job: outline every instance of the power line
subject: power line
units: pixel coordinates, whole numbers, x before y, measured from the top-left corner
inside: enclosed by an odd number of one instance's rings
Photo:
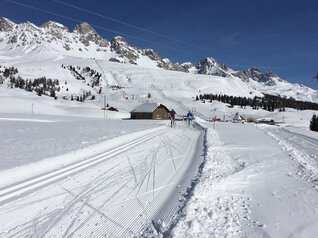
[[[93,12],[76,6],[69,4],[63,3],[58,0],[52,0],[55,2],[70,6],[83,11],[111,20],[134,28],[146,32],[172,40],[180,42],[199,49],[212,52],[211,50],[183,41],[174,38],[158,33],[124,22],[113,18],[108,17],[104,15]],[[113,33],[121,35],[144,42],[159,46],[178,51],[184,53],[205,58],[205,55],[195,53],[184,50],[164,44],[153,41],[148,40],[135,36],[121,32],[117,31],[94,24],[90,24],[91,26]],[[70,17],[57,13],[40,8],[19,2],[12,0],[4,0],[16,5],[22,6],[31,9],[35,10],[52,15],[79,23],[84,21],[74,18]],[[249,64],[249,65],[244,67],[250,67],[251,63],[241,58],[243,57],[238,57],[231,55],[215,52],[214,53],[235,59],[239,59],[240,61],[244,61]],[[258,67],[255,64],[254,67]]]
[[[119,23],[126,26],[136,29],[140,31],[152,34],[160,37],[180,43],[202,50],[204,50],[204,52],[209,52],[223,56],[228,57],[235,59],[239,59],[240,61],[244,61],[249,64],[252,63],[241,58],[233,55],[226,54],[213,50],[203,47],[198,46],[197,44],[193,44],[179,39],[174,38],[164,34],[160,33],[135,25],[104,15],[84,8],[67,3],[63,2],[59,0],[51,0],[57,3],[62,4],[69,7],[88,13],[92,14],[99,17],[115,22]],[[188,51],[187,51],[183,51],[181,52],[188,53]],[[196,54],[193,55],[201,56],[202,55]]]
[[[194,55],[198,56],[203,57],[201,54],[197,54],[192,52],[190,52],[174,47],[159,43],[152,41],[146,40],[142,38],[127,34],[117,31],[111,30],[111,29],[100,26],[94,24],[90,24],[91,26],[110,32],[128,37],[139,40],[145,42],[160,46],[175,50],[180,52]],[[56,13],[36,7],[18,2],[11,0],[5,0],[5,1],[18,5],[31,9],[39,11],[45,13],[53,15],[58,17],[67,19],[78,23],[82,23],[82,21],[81,20],[70,17]]]
[[[148,33],[164,38],[178,42],[193,47],[206,51],[210,51],[211,50],[185,41],[170,37],[170,36],[152,31],[145,28],[134,25],[111,17],[88,10],[74,5],[57,0],[52,0],[55,2],[71,7],[75,9],[79,10],[98,16],[103,18],[109,20],[122,24],[141,31]]]

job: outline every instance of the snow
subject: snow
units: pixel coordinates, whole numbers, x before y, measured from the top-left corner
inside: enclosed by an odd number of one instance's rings
[[[78,52],[63,53],[58,42],[55,47],[49,48],[50,44],[40,47],[28,46],[11,50],[1,45],[0,65],[18,67],[20,77],[32,79],[44,76],[59,80],[61,88],[58,100],[45,96],[38,97],[35,93],[13,88],[6,82],[0,85],[0,237],[133,237],[160,237],[165,236],[186,237],[316,237],[318,230],[318,182],[318,134],[308,129],[314,110],[299,111],[288,108],[283,112],[270,112],[237,107],[230,108],[219,102],[195,101],[195,95],[206,93],[223,94],[251,97],[260,94],[259,85],[247,84],[234,78],[224,78],[216,76],[189,74],[159,69],[145,57],[138,60],[144,66],[110,62],[107,57],[116,57],[115,53],[107,51],[96,55],[96,44],[88,47],[85,57]],[[187,128],[185,121],[177,121],[177,128],[170,128],[169,121],[145,120],[129,120],[131,110],[144,103],[162,104],[175,110],[180,118],[190,109],[196,116],[194,127]],[[102,74],[102,93],[75,78],[62,64],[93,68]],[[236,114],[248,119],[273,118],[277,125],[263,125],[251,123],[209,122],[213,117],[218,119],[231,118]],[[290,88],[288,95],[298,99],[308,94],[308,100],[316,100],[314,91],[299,86]],[[97,99],[80,102],[61,99],[85,91],[91,91]],[[105,98],[108,105],[117,108],[118,112],[103,110]],[[283,80],[276,89],[279,94],[281,87],[289,86]],[[78,43],[71,47],[84,47]]]
[[[39,27],[29,22],[27,23],[15,24],[15,27],[10,31],[6,32],[0,32],[0,37],[2,40],[0,46],[0,63],[9,63],[10,59],[14,59],[14,64],[18,64],[18,58],[22,59],[27,62],[41,61],[42,62],[48,60],[50,66],[52,60],[55,61],[68,57],[88,60],[95,59],[107,62],[112,58],[119,59],[121,69],[123,64],[130,64],[130,59],[125,56],[119,55],[106,44],[101,46],[92,41],[87,44],[83,44],[82,40],[83,36],[78,31],[70,32],[61,23],[52,22],[48,22],[48,27]],[[269,94],[283,96],[288,98],[291,97],[298,100],[318,102],[318,92],[302,85],[289,83],[277,77],[272,77],[276,85],[270,86],[263,83],[252,80],[245,82],[233,75],[226,78],[222,77],[206,77],[196,76],[197,70],[193,65],[189,70],[191,76],[184,76],[191,79],[200,78],[206,81],[213,79],[214,83],[192,85],[199,91],[203,93],[211,93],[211,89],[215,93],[220,93],[238,96],[248,96],[252,97],[255,95],[261,96],[261,92]],[[134,56],[136,65],[149,69],[159,69],[158,62],[142,54],[143,50],[131,46],[121,37],[113,37],[120,45],[122,51],[126,51]],[[210,57],[206,60],[216,67],[211,67],[212,72],[222,70],[214,58]],[[161,59],[166,63],[171,64],[170,59]],[[229,74],[236,72],[229,68],[227,72]],[[13,35],[17,39],[11,42]],[[189,63],[184,63],[180,65],[189,65]],[[50,69],[43,72],[50,73]],[[95,70],[97,65],[92,65]],[[107,64],[102,68],[107,68]],[[30,57],[34,58],[28,61]],[[10,21],[9,24],[14,24]],[[175,76],[177,74],[170,74]]]
[[[142,104],[136,107],[133,111],[136,112],[153,112],[159,105],[156,103],[146,103]]]
[[[52,21],[48,21],[46,24],[49,26],[54,27],[58,27],[63,29],[67,29],[63,24],[56,22]]]
[[[260,127],[248,124],[217,123],[215,131],[209,126],[208,140],[209,146],[207,160],[199,183],[196,187],[193,196],[189,202],[182,218],[172,233],[174,237],[311,237],[316,237],[318,225],[318,208],[316,204],[318,197],[317,188],[297,175],[299,164],[297,159],[301,159],[303,154],[291,161],[290,153],[286,153],[277,142],[268,136],[264,136],[264,132],[281,129],[270,126]],[[317,158],[317,148],[313,149],[314,158]],[[315,174],[317,179],[317,170]],[[316,143],[318,138],[316,135]]]
[[[281,114],[277,112],[271,113],[271,117],[285,117],[285,122],[278,127],[265,125],[217,122],[213,130],[213,124],[197,117],[196,122],[207,128],[207,151],[202,171],[198,175],[199,167],[203,159],[198,154],[201,150],[196,145],[202,144],[199,128],[186,128],[185,122],[178,121],[176,129],[168,128],[168,121],[143,120],[114,120],[89,117],[67,116],[66,110],[52,109],[60,107],[59,102],[54,101],[47,112],[53,115],[33,114],[10,108],[16,113],[1,113],[0,118],[1,155],[0,196],[0,237],[37,235],[42,237],[90,235],[96,237],[106,234],[113,237],[128,237],[142,233],[147,236],[157,236],[168,231],[173,237],[315,237],[318,228],[317,185],[317,133],[308,130],[309,119],[312,111],[297,111],[289,109]],[[12,105],[30,100],[28,92],[7,90],[0,99]],[[227,110],[240,110],[252,115],[256,110],[223,107],[219,104],[214,104],[218,113]],[[74,108],[74,114],[86,116],[85,104]],[[201,114],[208,113],[204,108],[202,103]],[[14,91],[17,97],[8,97]],[[40,97],[41,101],[45,101],[46,97]],[[157,169],[151,169],[154,163]],[[66,107],[72,107],[70,103]]]
[[[150,121],[132,121],[94,119],[86,119],[73,117],[30,115],[22,119],[20,114],[0,114],[0,136],[2,150],[1,157],[1,169],[6,169],[16,167],[28,163],[32,163],[46,158],[55,157],[80,148],[86,148],[105,140],[121,135],[153,127],[161,124]],[[32,143],[29,142],[32,137]],[[15,150],[18,146],[19,150]]]
[[[96,237],[104,235],[119,237],[129,236],[143,231],[144,225],[151,225],[148,217],[154,217],[156,223],[160,220],[169,224],[171,217],[166,215],[178,211],[180,194],[184,193],[191,179],[195,175],[201,160],[197,148],[197,139],[201,133],[194,129],[184,130],[185,124],[179,124],[179,128],[173,129],[169,128],[166,121],[163,126],[161,121],[143,122],[139,124],[155,123],[155,128],[132,133],[126,132],[112,139],[105,138],[99,143],[81,148],[77,144],[77,149],[61,155],[32,163],[28,160],[29,156],[23,157],[24,165],[2,171],[0,177],[1,184],[0,197],[1,210],[0,223],[0,236],[36,236],[45,237],[70,235],[75,236],[92,234]],[[68,124],[64,121],[59,125],[62,131],[67,128],[68,132],[76,132],[76,126],[70,128]],[[54,137],[57,141],[65,135],[61,134]],[[113,124],[114,130],[124,129]],[[135,125],[130,125],[131,130],[136,130]],[[96,122],[90,120],[86,123],[92,122],[96,127]],[[34,225],[30,226],[33,220],[37,220]],[[35,139],[35,145],[39,144]],[[168,199],[169,203],[165,205]]]

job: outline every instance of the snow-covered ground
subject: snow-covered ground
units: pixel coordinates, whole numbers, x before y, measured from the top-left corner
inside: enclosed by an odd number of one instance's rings
[[[209,146],[207,160],[199,182],[195,189],[182,218],[172,232],[175,237],[311,237],[316,237],[318,229],[317,183],[318,135],[299,128],[283,128],[245,124],[217,123],[215,130],[209,124],[208,140]]]
[[[150,121],[110,120],[87,118],[22,114],[0,114],[1,144],[0,237],[69,237],[88,236],[92,237],[155,236],[162,234],[170,234],[174,237],[315,237],[318,229],[317,157],[318,134],[308,130],[300,112],[290,111],[285,123],[278,127],[265,125],[217,122],[213,130],[213,123],[197,119],[198,123],[207,129],[206,136],[206,157],[203,152],[203,131],[199,127],[187,128],[185,122],[179,121],[176,129],[170,129],[167,121]],[[199,168],[205,158],[204,167]]]
[[[74,117],[56,116],[34,115],[23,116],[19,114],[0,114],[0,121],[1,125],[0,129],[1,151],[1,169],[6,169],[16,167],[28,163],[32,163],[46,158],[59,156],[79,148],[86,148],[98,143],[118,136],[123,135],[137,131],[148,129],[158,126],[163,123],[151,121],[143,121],[99,119],[90,119]]]
[[[159,226],[166,230],[165,224],[169,225],[184,202],[180,199],[187,189],[192,178],[196,177],[198,169],[203,160],[202,151],[202,131],[194,128],[186,128],[186,122],[179,122],[177,128],[171,129],[167,121],[119,121],[115,120],[99,121],[88,119],[76,120],[41,116],[41,119],[16,118],[10,117],[1,117],[1,129],[6,131],[3,139],[11,136],[3,149],[6,160],[1,172],[0,209],[0,237],[71,237],[88,236],[99,237],[104,236],[111,237],[140,236],[146,227],[152,228],[149,232],[153,232],[154,227]],[[47,131],[43,127],[43,123],[50,123],[52,126],[46,138]],[[36,136],[28,135],[28,131],[34,131]],[[90,144],[84,146],[80,144],[85,140]],[[47,154],[41,153],[48,145]],[[108,125],[111,130],[100,129]],[[106,136],[100,138],[96,137],[99,133]],[[70,149],[66,153],[62,145]],[[12,151],[13,147],[22,153]],[[17,167],[12,167],[15,163],[17,157]],[[11,147],[9,141],[16,144]],[[43,141],[38,140],[42,134]],[[37,156],[33,158],[32,153]]]
[[[0,85],[0,237],[149,237],[153,236],[200,237],[315,237],[318,232],[318,183],[318,134],[308,130],[309,123],[314,111],[297,111],[289,108],[284,112],[270,112],[237,107],[231,108],[219,102],[201,102],[194,99],[199,93],[223,93],[248,97],[260,93],[242,82],[216,76],[196,75],[104,61],[63,56],[56,58],[48,58],[8,57],[0,56],[1,65],[18,67],[20,76],[33,78],[45,76],[68,82],[63,84],[57,100],[44,96],[39,97],[34,93],[8,87],[7,83]],[[185,122],[179,120],[175,129],[169,128],[169,121],[143,120],[128,120],[130,111],[136,106],[146,101],[162,103],[182,117],[189,109],[195,112],[197,125],[187,128]],[[68,70],[62,68],[61,64],[70,64],[84,67],[88,66],[102,72],[104,83],[102,95],[94,91],[97,100],[88,100],[83,103],[60,99],[63,95],[80,90],[94,90],[84,83],[78,82]],[[247,118],[273,118],[278,124],[274,126],[246,123],[216,122],[214,130],[213,123],[203,120],[214,118],[231,118],[236,112]],[[104,103],[104,95],[109,105],[118,108],[119,112],[100,110]],[[124,88],[116,89],[104,86],[106,81],[111,85],[118,85]]]

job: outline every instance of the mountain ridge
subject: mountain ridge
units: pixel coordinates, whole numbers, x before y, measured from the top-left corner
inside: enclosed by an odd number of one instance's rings
[[[251,68],[241,71],[235,71],[225,64],[219,64],[213,57],[206,57],[196,64],[190,62],[182,63],[172,63],[170,59],[162,58],[158,52],[152,49],[146,48],[139,48],[129,45],[125,38],[121,36],[116,36],[110,41],[101,37],[93,27],[89,23],[85,22],[76,25],[72,31],[62,24],[52,21],[45,22],[40,27],[30,22],[17,24],[7,18],[2,17],[0,20],[0,50],[3,55],[36,55],[40,54],[45,55],[47,51],[51,51],[55,54],[72,56],[84,58],[93,58],[137,65],[148,68],[158,68],[194,74],[199,74],[217,76],[239,80],[264,93],[271,93],[269,94],[284,96],[284,88],[289,88],[285,90],[292,90],[293,87],[307,92],[310,88],[297,84],[291,84],[287,81],[280,78],[275,74],[271,72],[263,72],[256,68]],[[315,101],[318,97],[318,92],[316,96],[313,97]]]
[[[13,27],[17,27],[21,26],[26,31],[35,31],[40,33],[42,28],[48,30],[41,33],[45,36],[40,39],[50,43],[57,38],[66,41],[63,48],[68,51],[73,48],[67,43],[71,43],[71,38],[78,40],[86,47],[90,45],[93,41],[98,46],[102,48],[106,48],[110,45],[110,50],[113,51],[123,58],[127,58],[129,63],[138,64],[137,59],[139,58],[139,54],[146,56],[157,63],[156,67],[172,70],[186,72],[194,72],[200,74],[214,75],[224,77],[237,76],[238,78],[241,74],[233,75],[231,74],[236,72],[230,69],[226,64],[219,64],[212,57],[208,57],[195,64],[187,62],[188,63],[173,63],[168,59],[162,59],[159,53],[152,49],[144,48],[145,49],[130,46],[124,37],[120,36],[116,36],[110,41],[101,37],[89,23],[85,22],[75,25],[73,31],[69,31],[67,27],[62,24],[52,21],[45,22],[39,27],[30,22],[18,24],[15,23],[6,18],[2,17],[0,20],[0,31],[8,32],[13,30]],[[33,39],[38,37],[34,34],[27,37],[25,34],[21,33],[20,39],[22,40],[22,44],[28,44]],[[18,43],[19,33],[14,31],[15,34],[9,39],[8,43]],[[62,37],[66,34],[75,34],[71,37]],[[47,36],[51,34],[51,39]],[[253,80],[258,80],[254,76]],[[26,40],[30,37],[29,41]]]

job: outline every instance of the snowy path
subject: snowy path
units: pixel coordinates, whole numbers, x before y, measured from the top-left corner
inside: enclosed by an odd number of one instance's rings
[[[249,124],[227,123],[217,123],[214,131],[210,122],[205,124],[209,129],[207,135],[208,141],[208,148],[207,158],[200,181],[194,190],[194,194],[187,204],[183,217],[172,231],[173,237],[231,237],[235,238],[246,237],[295,237],[312,238],[317,237],[318,225],[318,194],[316,180],[307,180],[306,178],[315,178],[314,172],[317,168],[317,137],[312,137],[308,131],[301,133],[288,129],[284,129],[274,126],[257,126]],[[303,168],[300,173],[299,168]]]
[[[125,237],[138,236],[147,228],[147,232],[164,231],[169,226],[182,203],[182,197],[188,187],[197,174],[198,168],[203,161],[202,148],[203,132],[192,128],[185,129],[184,125],[180,125],[175,129],[161,127],[145,131],[139,137],[127,135],[121,140],[116,138],[123,143],[114,147],[110,147],[102,153],[93,154],[84,160],[69,163],[62,167],[12,184],[3,185],[0,189],[0,237],[102,237]],[[90,149],[84,147],[83,152]]]
[[[298,177],[312,186],[318,188],[318,136],[315,137],[307,135],[302,132],[293,131],[292,128],[279,128],[265,127],[264,130],[273,138],[287,151],[291,158],[298,163],[295,170],[294,174]]]

